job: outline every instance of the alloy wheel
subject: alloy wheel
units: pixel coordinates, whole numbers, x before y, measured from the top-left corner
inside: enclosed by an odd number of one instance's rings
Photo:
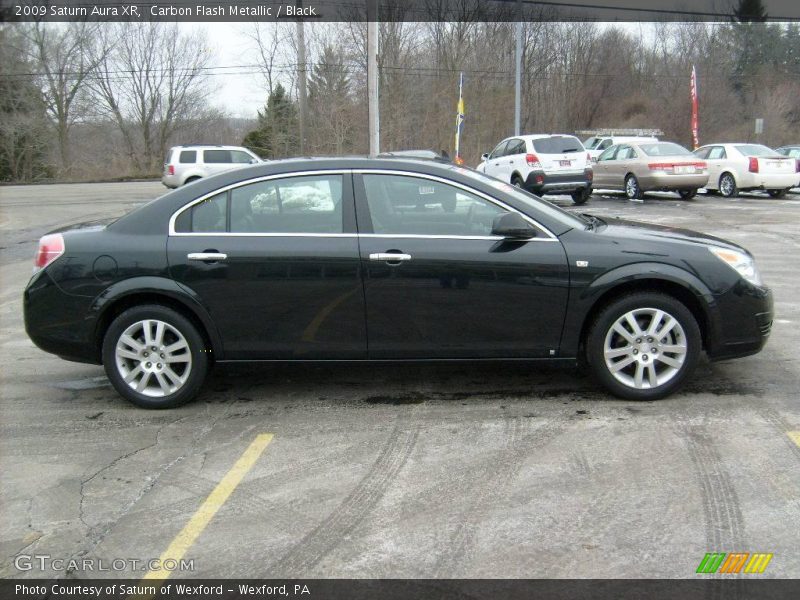
[[[733,179],[730,175],[724,175],[720,181],[720,191],[723,196],[729,197],[733,195],[735,188],[735,183]]]
[[[635,177],[631,176],[626,179],[625,184],[625,189],[627,197],[631,199],[637,198],[639,194],[639,189],[638,182]]]
[[[666,311],[654,308],[640,308],[625,313],[612,324],[605,337],[604,350],[605,365],[612,376],[625,386],[636,389],[653,389],[665,384],[675,377],[684,365],[688,350],[685,331],[679,321]]]
[[[135,391],[146,396],[157,398],[168,396],[177,392],[186,382],[192,370],[192,357],[188,342],[184,336],[178,329],[166,322],[155,319],[146,319],[134,323],[125,329],[118,339],[115,349],[115,358],[117,370],[125,383]]]

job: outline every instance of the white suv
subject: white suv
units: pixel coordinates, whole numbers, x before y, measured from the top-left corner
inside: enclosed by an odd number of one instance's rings
[[[536,134],[511,137],[500,142],[491,153],[482,154],[482,163],[478,165],[477,170],[527,190],[537,195],[569,193],[576,204],[584,204],[591,195],[593,174],[590,157],[579,139],[573,136],[558,134]]]
[[[169,188],[175,188],[198,179],[236,168],[264,161],[249,150],[242,147],[214,145],[187,145],[171,147],[165,159],[162,183]]]

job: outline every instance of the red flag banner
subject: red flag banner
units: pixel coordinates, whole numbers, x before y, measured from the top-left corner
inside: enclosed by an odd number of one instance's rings
[[[690,86],[692,110],[691,122],[693,150],[699,148],[699,122],[698,111],[699,107],[698,96],[697,77],[695,68],[693,65],[691,73],[691,81]]]

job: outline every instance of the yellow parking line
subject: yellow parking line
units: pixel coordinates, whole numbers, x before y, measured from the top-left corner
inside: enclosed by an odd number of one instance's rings
[[[160,565],[169,560],[179,561],[200,535],[244,477],[256,462],[266,447],[273,440],[273,434],[265,433],[257,436],[202,504],[160,557]],[[171,571],[166,570],[162,567],[148,572],[141,580],[165,580],[171,575]]]
[[[791,432],[787,432],[787,435],[794,441],[796,445],[800,446],[800,431],[789,431]]]

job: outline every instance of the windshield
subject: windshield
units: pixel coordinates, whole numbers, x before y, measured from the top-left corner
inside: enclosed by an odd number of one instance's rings
[[[584,149],[581,143],[577,138],[570,136],[554,136],[552,137],[542,138],[533,140],[533,145],[535,152],[542,154],[558,154],[575,152],[579,152]]]
[[[537,212],[559,221],[569,227],[576,228],[585,228],[589,221],[583,217],[565,210],[547,201],[527,192],[522,189],[475,170],[461,167],[451,167],[461,174],[506,193],[530,208],[534,217]]]
[[[738,145],[734,147],[743,155],[747,157],[776,157],[777,155],[775,151],[765,146],[756,144],[748,144],[744,145]]]
[[[643,144],[638,144],[644,153],[650,156],[674,156],[691,155],[690,151],[680,145],[668,142],[657,142],[659,143]]]

